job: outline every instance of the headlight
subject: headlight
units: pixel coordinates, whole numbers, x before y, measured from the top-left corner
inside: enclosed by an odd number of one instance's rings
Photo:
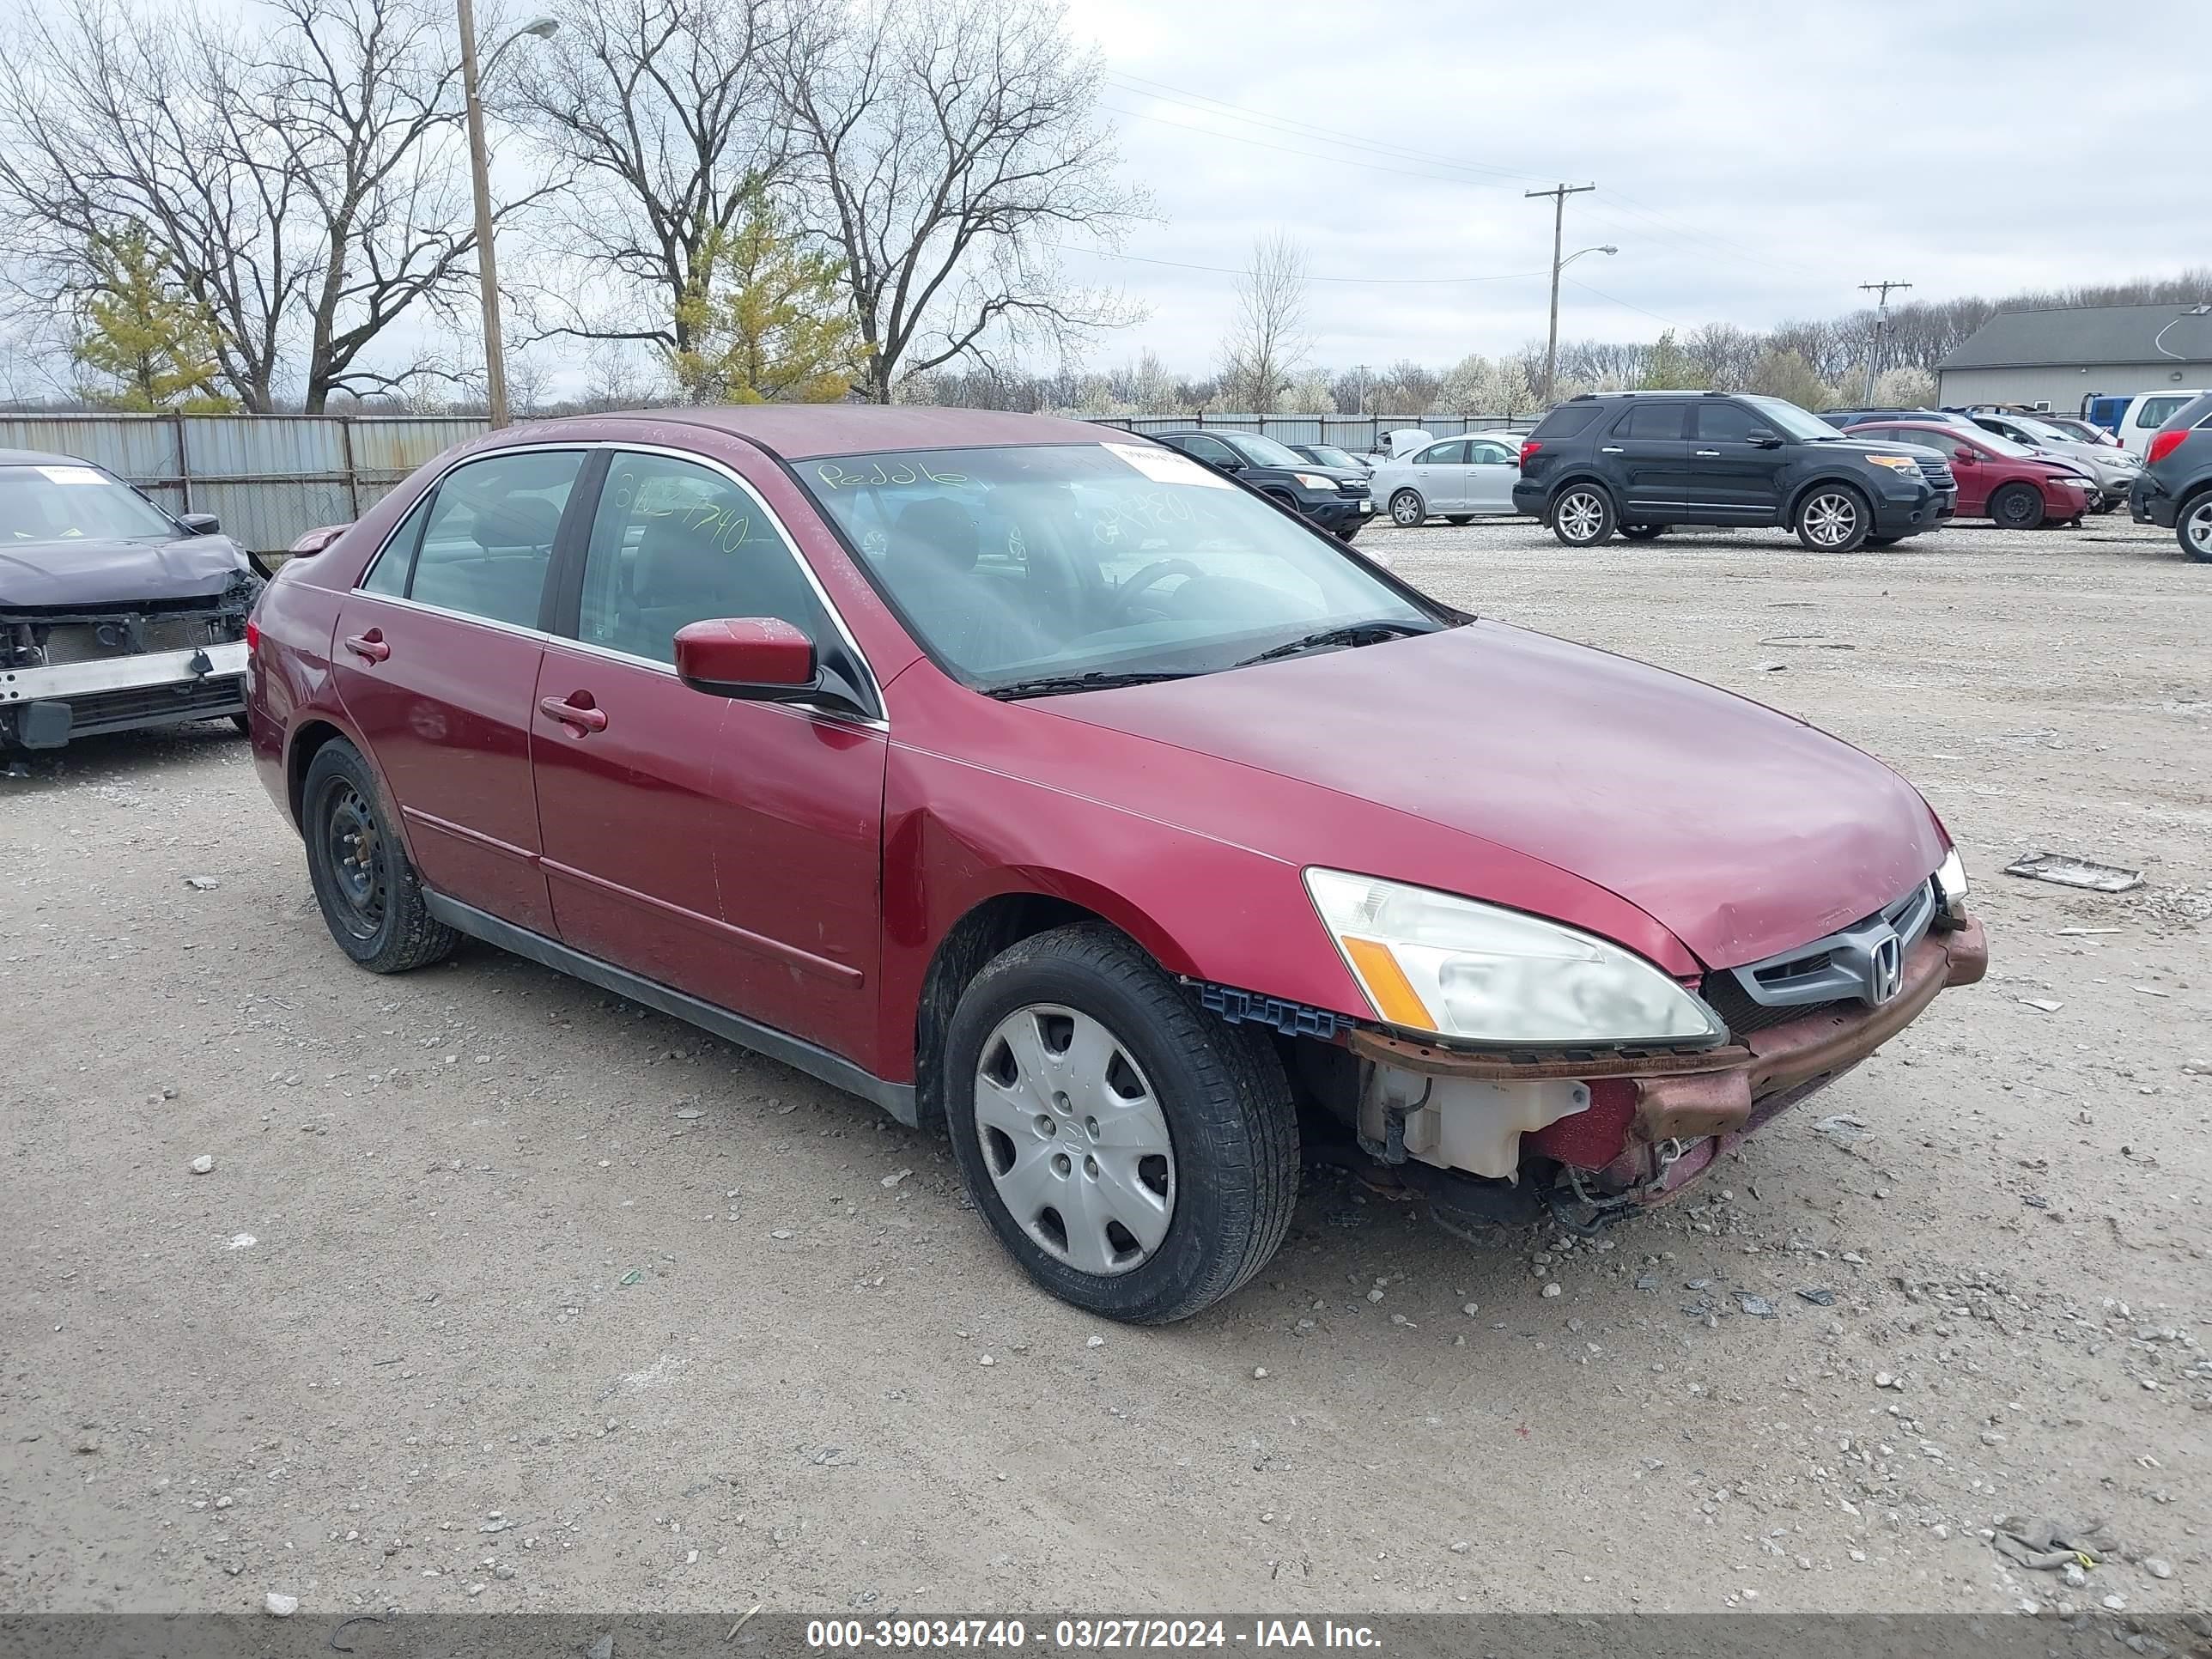
[[[1327,493],[1334,493],[1338,487],[1334,479],[1315,474],[1300,472],[1292,474],[1294,481],[1306,489]]]
[[[1304,872],[1309,894],[1347,965],[1377,1012],[1391,1025],[1470,1042],[1522,1045],[1705,1044],[1723,1039],[1726,1027],[1709,1008],[1651,963],[1607,940],[1528,915],[1432,890],[1318,867]]]
[[[2069,474],[2059,476],[2055,482],[2064,487],[2087,489],[2094,487],[2092,480],[2085,477]]]
[[[1866,458],[1871,464],[1889,468],[1900,472],[1918,477],[1920,470],[1918,461],[1911,456],[1874,454]]]
[[[1947,852],[1933,877],[1937,890],[1938,901],[1945,915],[1953,922],[1963,922],[1967,915],[1968,881],[1957,850],[1954,846]]]

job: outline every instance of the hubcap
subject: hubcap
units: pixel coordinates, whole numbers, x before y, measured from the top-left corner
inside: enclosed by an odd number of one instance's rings
[[[1830,493],[1816,497],[1805,509],[1805,525],[1808,538],[1821,546],[1838,546],[1848,541],[1856,532],[1859,518],[1855,503],[1847,496]]]
[[[1413,526],[1419,523],[1423,515],[1420,503],[1417,498],[1410,495],[1401,495],[1392,502],[1393,518],[1401,526]]]
[[[369,805],[351,784],[341,781],[334,787],[326,821],[325,848],[336,892],[343,908],[342,919],[349,932],[362,939],[372,938],[382,925],[386,898],[382,846]]]
[[[1048,1254],[1081,1272],[1107,1278],[1128,1273],[1148,1260],[1167,1236],[1175,1203],[1175,1160],[1165,1118],[1147,1079],[1122,1044],[1101,1022],[1066,1006],[1038,1003],[1020,1008],[1001,1021],[983,1044],[975,1085],[976,1132],[994,1189],[1018,1225]]]
[[[2212,501],[2208,501],[2194,508],[2185,521],[2185,532],[2191,545],[2200,555],[2212,556]]]
[[[1595,538],[1603,522],[1603,505],[1595,496],[1586,492],[1577,491],[1561,500],[1556,512],[1556,521],[1571,541],[1584,541]]]

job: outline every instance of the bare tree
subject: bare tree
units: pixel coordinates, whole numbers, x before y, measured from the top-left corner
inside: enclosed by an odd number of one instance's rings
[[[333,395],[398,386],[415,366],[377,364],[371,351],[398,317],[419,302],[439,307],[467,283],[474,246],[457,157],[458,66],[443,17],[421,0],[270,0],[267,28],[244,30],[237,19],[157,10],[150,0],[68,0],[30,13],[0,64],[0,200],[20,236],[18,277],[59,297],[82,279],[85,251],[115,223],[144,224],[177,285],[215,318],[222,374],[248,410],[269,411],[291,384],[314,412]]]
[[[647,343],[672,354],[692,349],[695,318],[715,279],[711,252],[738,225],[756,191],[781,167],[778,103],[769,70],[784,27],[777,0],[558,0],[559,32],[514,66],[512,111],[563,164],[574,184],[550,208],[556,254],[579,262],[592,280],[580,285],[569,270],[527,290],[528,338],[558,335]]]
[[[1250,262],[1238,283],[1234,329],[1223,348],[1224,396],[1251,413],[1271,411],[1307,358],[1313,343],[1307,308],[1310,275],[1304,251],[1283,232],[1255,239]]]
[[[981,362],[1030,346],[1069,357],[1103,328],[1135,319],[1113,295],[1072,287],[1061,278],[1055,244],[1072,233],[1111,240],[1144,209],[1141,198],[1116,182],[1113,145],[1092,119],[1101,60],[1069,40],[1060,9],[1042,0],[842,0],[817,9],[786,44],[780,81],[792,138],[794,197],[803,220],[840,257],[866,355],[863,395],[888,403],[897,382],[964,357]]]

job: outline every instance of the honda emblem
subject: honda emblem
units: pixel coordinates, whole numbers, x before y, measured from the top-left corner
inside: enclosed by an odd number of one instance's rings
[[[1897,995],[1902,986],[1902,946],[1900,939],[1893,933],[1880,939],[1869,954],[1868,975],[1869,1001],[1878,1006]]]

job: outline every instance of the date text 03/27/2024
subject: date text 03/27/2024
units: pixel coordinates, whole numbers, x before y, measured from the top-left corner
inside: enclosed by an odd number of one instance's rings
[[[1030,1647],[1073,1652],[1168,1650],[1210,1649],[1378,1650],[1381,1639],[1369,1626],[1325,1620],[1257,1618],[1246,1622],[1218,1619],[1063,1618],[1035,1626],[1014,1619],[842,1620],[810,1620],[806,1631],[807,1646],[820,1652],[942,1650],[1019,1650]]]

